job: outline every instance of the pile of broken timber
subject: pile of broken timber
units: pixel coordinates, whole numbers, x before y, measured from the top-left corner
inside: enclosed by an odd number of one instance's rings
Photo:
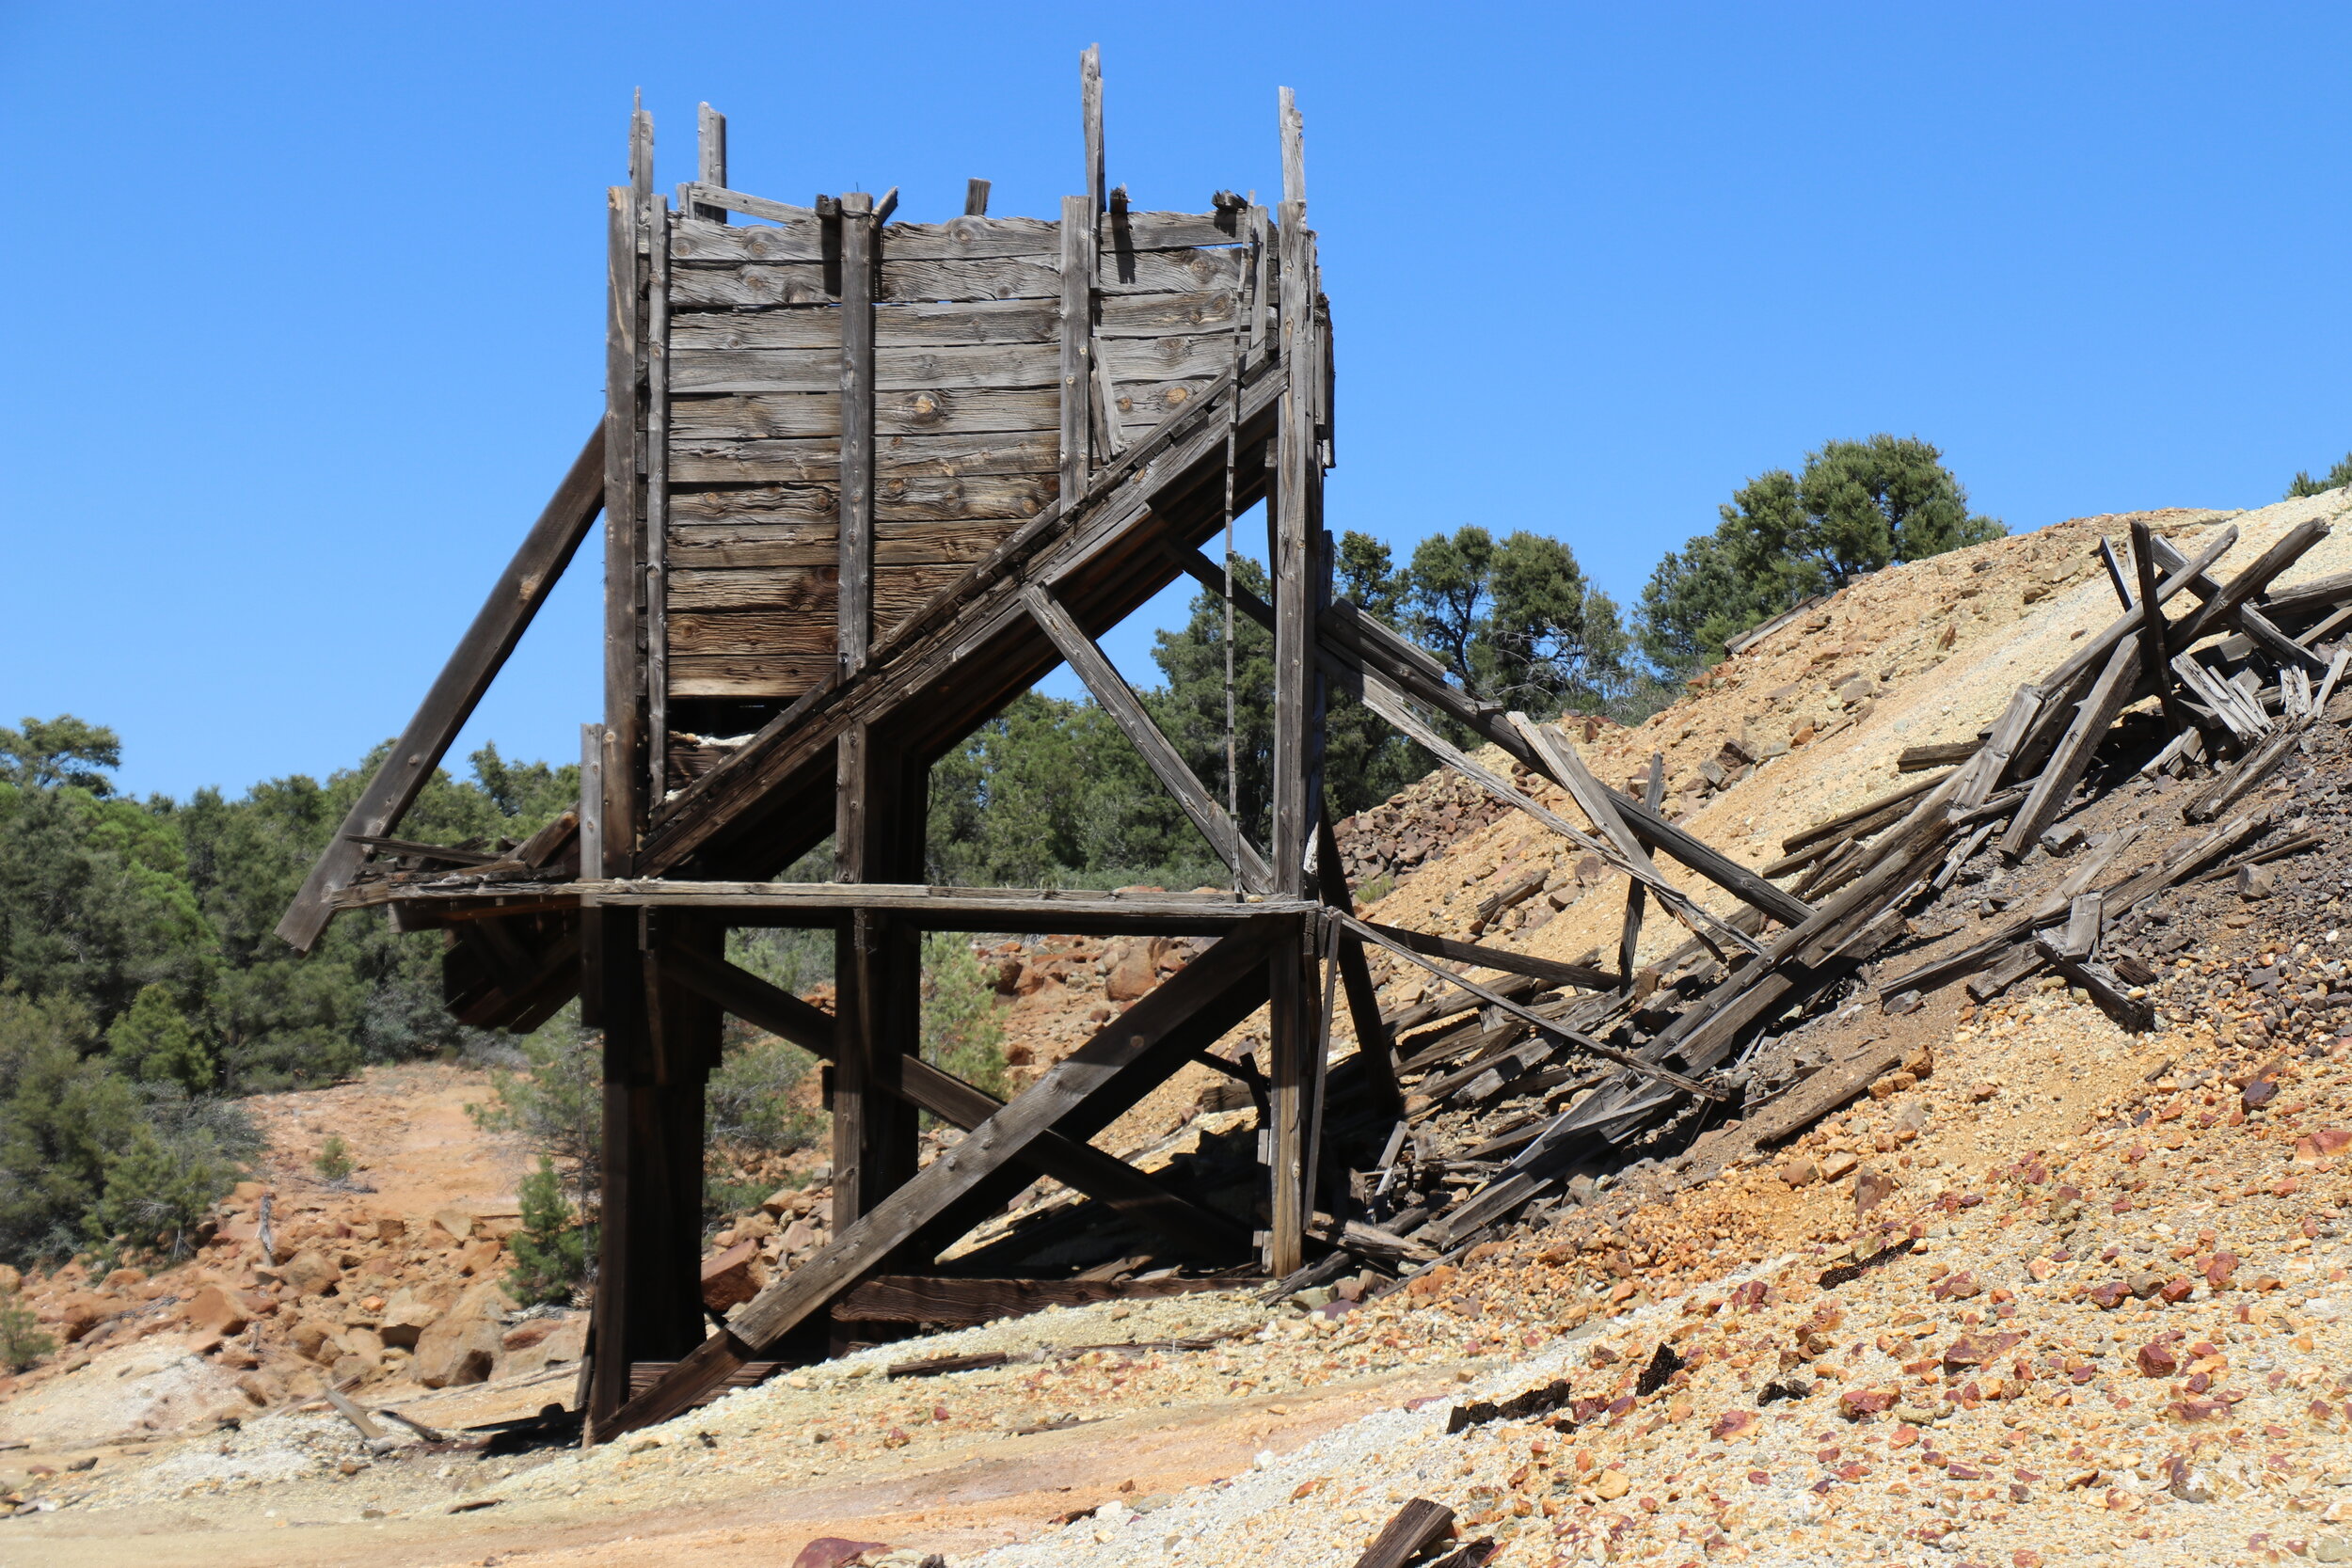
[[[1806,1008],[1907,934],[1909,916],[1989,847],[2012,863],[2040,847],[2064,853],[2080,832],[2058,824],[2092,771],[2126,707],[2154,697],[2169,733],[2139,770],[2211,774],[2186,796],[2182,839],[2132,876],[2106,877],[2135,835],[2122,832],[2090,851],[2053,892],[1983,941],[1877,987],[1888,1011],[1911,1010],[1926,991],[1967,978],[1981,998],[2044,968],[2061,973],[2129,1029],[2152,1026],[2146,974],[2102,961],[2102,929],[2172,883],[2202,874],[2264,824],[2264,814],[2239,809],[2323,711],[2345,668],[2352,573],[2269,593],[2270,584],[2329,531],[2310,520],[2224,583],[2208,573],[2237,540],[2227,528],[2191,561],[2135,524],[2126,573],[2108,546],[2122,613],[2040,682],[2018,689],[1995,724],[1973,740],[1931,749],[1946,770],[1790,837],[1772,873],[1800,877],[1791,892],[1733,881],[1660,834],[1656,808],[1600,787],[1557,734],[1448,692],[1410,691],[1565,789],[1608,840],[1670,852],[1748,903],[1737,926],[1750,937],[1778,923],[1770,940],[1727,952],[1695,923],[1692,942],[1634,981],[1629,972],[1644,888],[1633,887],[1619,974],[1598,973],[1348,922],[1355,934],[1454,979],[1449,994],[1379,1022],[1394,1039],[1406,1109],[1370,1168],[1351,1172],[1316,1231],[1333,1252],[1281,1285],[1293,1289],[1368,1264],[1400,1274],[1460,1254],[1664,1126],[1740,1114],[1735,1088],[1767,1024]],[[1844,1097],[1809,1091],[1776,1104],[1762,1117],[1786,1137]],[[1449,764],[1544,820],[1551,815],[1442,742],[1431,747]],[[1480,985],[1432,961],[1433,954],[1507,972]],[[1386,629],[1357,617],[1355,643],[1368,649]],[[1859,1064],[1866,1080],[1892,1063]]]

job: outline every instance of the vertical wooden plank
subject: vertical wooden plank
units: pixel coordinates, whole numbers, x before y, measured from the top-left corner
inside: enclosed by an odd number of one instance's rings
[[[1060,433],[1060,494],[1066,505],[1082,494],[1090,467],[1092,293],[1095,208],[1088,197],[1064,197],[1061,206],[1060,256],[1062,297],[1059,347]]]
[[[1287,382],[1280,404],[1276,457],[1277,487],[1273,502],[1273,594],[1275,613],[1272,858],[1278,891],[1295,897],[1306,893],[1306,847],[1311,827],[1307,764],[1312,619],[1315,598],[1312,503],[1314,442],[1311,425],[1311,248],[1305,237],[1303,206],[1285,202],[1281,216],[1285,250],[1281,271],[1282,356]]]
[[[841,197],[841,305],[839,539],[839,654],[844,676],[863,668],[873,636],[875,330],[874,295],[877,278],[876,230],[871,195],[850,192]]]
[[[1296,106],[1294,90],[1287,87],[1278,88],[1284,201],[1304,206],[1306,199],[1303,145],[1303,119]]]
[[[604,730],[602,724],[587,723],[580,725],[581,740],[580,792],[580,878],[583,880],[599,880],[604,879],[603,780]]]
[[[1636,953],[1646,905],[1646,886],[1638,880],[1631,880],[1629,884],[1618,951],[1618,967],[1622,990],[1630,993],[1634,984]],[[1653,752],[1645,791],[1645,804],[1654,814],[1662,804],[1664,766],[1662,752]],[[1646,846],[1640,849],[1644,860],[1650,859]],[[1564,737],[1562,745],[1569,744]]]
[[[723,188],[727,187],[727,123],[725,115],[714,110],[707,102],[698,106],[698,179],[703,183]],[[730,220],[726,209],[697,204],[694,216],[723,225]]]
[[[2144,521],[2135,520],[2131,525],[2132,554],[2137,579],[2138,603],[2144,607],[2138,627],[2141,645],[2140,671],[2154,685],[2168,729],[2177,735],[2191,723],[2176,693],[2173,674],[2164,652],[2167,624],[2158,592],[2158,574],[2153,532]]]
[[[643,549],[640,474],[644,430],[639,368],[642,333],[638,205],[632,187],[614,187],[610,194],[610,230],[605,500],[605,719],[609,755],[618,755],[622,765],[606,769],[603,812],[607,873],[627,875],[635,847],[642,790],[642,638]]]
[[[1248,358],[1254,365],[1267,351],[1275,282],[1276,248],[1265,207],[1252,204],[1248,214],[1251,245],[1248,333]]]
[[[642,537],[646,561],[644,593],[648,785],[648,806],[660,803],[669,789],[667,752],[666,536],[667,532],[669,437],[668,317],[670,214],[666,198],[653,197],[646,205],[648,278],[645,311],[646,474]]]
[[[987,212],[992,182],[985,179],[973,178],[967,180],[967,191],[963,214],[973,216],[985,216]]]
[[[1268,1273],[1279,1279],[1302,1266],[1306,1212],[1301,1198],[1306,1182],[1307,1091],[1312,1034],[1303,952],[1303,922],[1301,933],[1279,943],[1269,959],[1268,1062],[1270,1128],[1268,1169],[1269,1213],[1265,1262]]]
[[[1084,123],[1086,157],[1086,190],[1098,215],[1107,203],[1104,137],[1103,104],[1099,45],[1090,43],[1082,55],[1082,113]]]

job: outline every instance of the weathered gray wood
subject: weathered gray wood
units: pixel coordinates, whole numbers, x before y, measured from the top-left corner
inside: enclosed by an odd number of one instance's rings
[[[644,459],[646,473],[640,536],[644,557],[644,605],[646,800],[660,800],[669,788],[666,588],[667,504],[670,493],[669,441],[667,239],[671,217],[666,202],[657,198],[646,203],[647,261],[644,367]]]
[[[726,118],[705,102],[698,105],[697,183],[704,187],[724,190],[727,184],[727,159]],[[703,220],[725,226],[727,209],[723,205],[681,201],[680,212]]]
[[[1646,1076],[1704,1098],[1718,1101],[1729,1098],[1731,1091],[1724,1087],[1688,1077],[1618,1048],[1595,1040],[1516,1001],[1504,993],[1472,980],[1430,959],[1406,942],[1390,935],[1386,929],[1348,915],[1340,917],[1361,937],[1451,982],[1461,990],[1545,1034],[1596,1056],[1618,1063]]]
[[[2264,781],[2282,762],[2312,721],[2298,718],[2280,724],[2259,747],[2244,756],[2182,806],[2184,819],[2192,822],[2208,821],[2220,815]]]
[[[1052,436],[1058,419],[1058,398],[1052,388],[932,388],[879,394],[874,413],[877,437],[1042,433]],[[673,398],[671,416],[674,439],[688,441],[838,437],[839,399],[833,393],[781,393],[777,394],[712,394]]]
[[[2285,664],[2303,667],[2316,673],[2322,666],[2304,641],[2287,635],[2249,599],[2243,599],[2229,615],[2228,623],[2235,626],[2252,641],[2264,646]],[[2169,570],[2184,564],[2179,551],[2166,541],[2151,537],[2152,559]],[[2188,580],[2187,590],[2209,602],[2223,591],[2208,575],[2201,573]],[[2148,669],[2143,663],[2142,673],[2145,677]]]
[[[2110,539],[2103,534],[2099,544],[2099,552],[2112,587],[2119,599],[2121,609],[2128,612],[2135,607],[2135,599]]]
[[[1085,190],[1099,214],[1108,203],[1108,192],[1106,183],[1102,87],[1099,45],[1089,44],[1082,54],[1081,70],[1082,118],[1085,147]]]
[[[632,172],[637,184],[612,189],[610,207],[605,499],[605,611],[604,680],[606,745],[605,850],[608,866],[627,870],[642,832],[645,751],[644,604],[645,548],[644,533],[644,259],[639,252],[650,183],[650,123],[641,111],[632,118]]]
[[[1133,1069],[1150,1067],[1157,1048],[1187,1043],[1190,1031],[1225,1022],[1223,1013],[1250,1000],[1249,978],[1256,974],[1281,922],[1267,922],[1232,934],[1142,1000],[1015,1100],[885,1198],[800,1267],[774,1280],[735,1313],[727,1331],[707,1339],[655,1387],[633,1399],[590,1435],[597,1441],[689,1409],[695,1398],[881,1266],[889,1256],[985,1178],[1013,1159],[1090,1101],[1135,1092]]]
[[[1091,464],[1091,427],[1092,369],[1090,361],[1092,293],[1094,263],[1092,238],[1094,208],[1091,197],[1064,198],[1062,203],[1060,267],[1060,320],[1055,380],[1061,401],[1059,424],[1060,494],[1073,498],[1084,490]]]
[[[1564,986],[1597,991],[1614,990],[1620,985],[1621,975],[1591,965],[1565,962],[1441,936],[1368,922],[1364,924],[1391,942],[1402,944],[1420,954],[1531,976],[1554,986]]]
[[[394,745],[353,805],[278,923],[276,934],[298,950],[309,952],[333,915],[329,895],[346,885],[365,856],[354,835],[384,835],[396,827],[436,768],[571,560],[602,506],[605,482],[605,428],[600,422],[589,437]]]
[[[977,476],[951,479],[893,475],[878,479],[876,509],[878,526],[895,522],[953,521],[964,517],[1018,521],[1036,517],[1053,501],[1053,486],[1035,476]],[[834,521],[837,509],[831,486],[787,484],[709,491],[682,490],[672,496],[672,521],[678,524],[776,521],[797,519]]]
[[[1942,784],[1947,775],[1938,775],[1900,788],[1810,826],[1783,839],[1781,847],[1785,853],[1793,853],[1824,841],[1848,836],[1864,830],[1864,823],[1882,817],[1890,810],[1899,808]]]
[[[1275,891],[1275,879],[1266,863],[1200,781],[1149,715],[1114,666],[1057,599],[1034,583],[1024,593],[1028,610],[1095,699],[1112,718],[1209,845],[1249,892],[1265,895]]]
[[[2176,695],[2165,646],[2167,627],[2158,598],[2158,557],[2155,536],[2144,521],[2136,519],[2131,524],[2132,550],[2138,587],[2138,600],[2155,607],[2140,617],[2140,675],[2154,686],[2168,727],[2177,732],[2187,728],[2187,719]]]
[[[706,608],[760,603],[761,597],[731,580],[774,568],[830,568],[837,562],[837,526],[829,519],[822,521],[673,526],[669,534],[670,585],[673,607],[691,607],[707,584]],[[978,559],[1011,531],[1011,521],[988,523],[881,523],[876,531],[876,560],[879,566],[970,562]]]
[[[2234,622],[2236,610],[2268,587],[2269,583],[2331,531],[2328,523],[2312,517],[2296,526],[2195,610],[2169,628],[2167,649],[2176,653],[2189,648],[2211,632]],[[2192,573],[2185,568],[2172,575],[2185,582],[2202,574],[2201,566]]]
[[[1059,298],[1061,275],[1052,257],[990,257],[906,260],[894,257],[885,239],[878,298],[893,302],[940,302]],[[673,277],[673,306],[679,309],[821,306],[831,302],[818,252],[814,246],[806,260],[710,264],[677,256]],[[1153,295],[1233,289],[1241,278],[1245,257],[1234,250],[1190,249],[1136,253],[1121,259],[1120,268],[1098,280],[1105,295]],[[778,232],[761,229],[713,230],[716,234],[739,236]]]
[[[1150,1176],[1085,1143],[1049,1131],[1040,1135],[1023,1163],[1184,1245],[1200,1248],[1207,1256],[1238,1258],[1248,1254],[1248,1228],[1169,1192]],[[674,949],[663,954],[664,972],[738,1017],[832,1061],[839,1055],[834,1017],[739,967],[704,954]],[[1001,1110],[1004,1102],[914,1055],[898,1063],[898,1077],[880,1086],[963,1131],[976,1128]]]
[[[1016,432],[992,436],[898,436],[878,444],[869,425],[865,431],[865,470],[863,489],[866,522],[871,523],[874,487],[880,477],[949,478],[1056,472],[1057,441],[1054,431]],[[846,434],[835,440],[819,437],[746,440],[681,440],[671,443],[670,472],[677,483],[830,483],[839,479],[842,460],[850,454],[851,437]],[[871,396],[863,405],[871,419]]]
[[[2009,859],[2022,858],[2062,807],[2086,770],[2118,714],[2131,701],[2140,655],[2137,641],[2119,641],[2035,784],[2004,832],[1998,848]]]
[[[1640,882],[1629,880],[1618,949],[1618,970],[1623,990],[1630,991],[1634,985],[1639,942],[1645,911],[1646,890]],[[1662,752],[1654,752],[1650,760],[1649,771],[1644,793],[1645,807],[1653,813],[1658,812],[1664,800],[1664,760]]]
[[[1165,486],[1195,483],[1224,448],[1227,390],[1221,390],[1130,450],[1077,498],[1058,502],[1026,522],[969,571],[963,580],[899,631],[885,635],[876,653],[877,673],[859,682],[827,688],[770,721],[753,740],[669,801],[656,830],[653,869],[672,866],[759,811],[781,781],[814,764],[839,726],[866,711],[882,711],[916,680],[937,678],[964,649],[980,646],[1026,614],[1011,580],[1016,568],[1040,580],[1141,519]],[[1266,367],[1238,387],[1245,428],[1262,429],[1285,384],[1279,368]]]
[[[966,347],[992,344],[1053,343],[1058,316],[1049,301],[1017,299],[1001,301],[880,303],[876,310],[875,341],[882,348]],[[793,307],[753,310],[700,310],[677,313],[673,339],[679,347],[698,351],[836,350],[842,323],[839,309]],[[1192,296],[1149,296],[1157,300]]]
[[[1303,119],[1296,106],[1295,93],[1289,87],[1278,88],[1278,108],[1281,150],[1284,202],[1297,206],[1296,218],[1303,224],[1305,204],[1307,200],[1303,144]],[[1283,224],[1286,234],[1294,230],[1292,221],[1286,215]]]
[[[1961,763],[1974,755],[1983,743],[1981,736],[1962,741],[1936,743],[1908,748],[1899,753],[1897,760],[1898,771],[1907,773]]]
[[[880,882],[801,882],[688,880],[642,878],[564,884],[587,908],[677,908],[739,911],[748,918],[766,911],[824,923],[853,908],[902,912],[933,911],[943,922],[987,916],[1040,924],[1007,926],[1005,929],[1063,929],[1054,923],[1106,913],[1226,926],[1270,914],[1298,916],[1322,907],[1318,899],[1175,892],[1134,893],[1083,889],[1016,889]],[[417,896],[433,897],[437,890],[421,887]]]
[[[2068,917],[2060,934],[2053,940],[2056,950],[2070,959],[2088,960],[2097,950],[2102,926],[2101,895],[2093,891],[2076,895],[2071,901]]]
[[[1203,330],[1107,338],[1099,343],[1105,372],[1112,385],[1122,390],[1135,384],[1152,385],[1208,378],[1229,370],[1233,360],[1231,329],[1212,326]]]
[[[876,349],[874,383],[877,391],[1049,387],[1056,385],[1056,356],[1051,345],[1009,343]],[[680,393],[763,393],[824,391],[838,388],[840,352],[818,349],[721,350],[679,348],[672,371],[672,390]]]
[[[988,179],[969,178],[967,183],[964,216],[984,217],[987,212],[992,183]]]

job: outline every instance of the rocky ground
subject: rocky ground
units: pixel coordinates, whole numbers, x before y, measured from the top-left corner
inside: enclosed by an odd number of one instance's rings
[[[0,1476],[20,1510],[0,1525],[0,1562],[629,1563],[656,1550],[714,1563],[790,1562],[828,1537],[884,1562],[1347,1564],[1407,1497],[1442,1501],[1505,1565],[1598,1560],[2001,1563],[2352,1561],[2344,1160],[2352,1154],[2352,1014],[2343,923],[2348,693],[2265,793],[2267,843],[2312,833],[2319,847],[2249,874],[2176,887],[2115,934],[2147,969],[2159,1028],[2131,1036],[2063,984],[2030,980],[1979,1003],[1956,984],[1890,1014],[1874,985],[1975,937],[2071,868],[2042,850],[2012,869],[1981,855],[1861,986],[1777,1042],[1791,1077],[1876,1047],[1899,1064],[1830,1117],[1760,1148],[1733,1123],[1623,1170],[1507,1236],[1391,1290],[1368,1275],[1285,1302],[1232,1291],[1060,1312],[877,1349],[778,1379],[605,1449],[496,1451],[460,1430],[570,1400],[579,1316],[518,1317],[497,1295],[521,1156],[465,1120],[480,1078],[430,1067],[265,1103],[275,1154],[197,1262],[151,1275],[68,1270],[24,1288],[71,1349],[1,1392]],[[1604,779],[1627,783],[1663,752],[1671,800],[1695,832],[1760,865],[1789,832],[1890,788],[1902,747],[1973,735],[2009,692],[2114,610],[2092,548],[2117,519],[2090,519],[1880,575],[1761,641],[1646,726],[1579,736]],[[1398,877],[1380,917],[1571,958],[1613,944],[1623,886],[1438,780],[1351,823],[1342,844],[1359,878]],[[990,951],[1021,1072],[1053,1061],[1186,955],[1178,947],[1049,940]],[[2156,855],[2182,832],[2172,781],[2110,781],[2075,815],[2087,854],[2125,834],[2119,870]],[[1171,1151],[1251,1130],[1200,1069],[1114,1128],[1107,1147]],[[822,1185],[791,1189],[719,1237],[758,1278],[825,1240]],[[371,1441],[322,1401],[329,1383],[446,1434],[438,1441],[390,1422]],[[326,1131],[343,1130],[361,1164],[349,1186],[321,1184],[307,1164]],[[2237,517],[2252,550],[2342,494]],[[891,1376],[899,1363],[987,1351],[1002,1363],[938,1375]],[[2217,515],[2156,514],[2185,549]],[[1421,976],[1383,967],[1391,1007],[1419,999]],[[2340,569],[2341,536],[2296,573]],[[1645,962],[1681,935],[1655,921]],[[266,1190],[275,1247],[254,1233]]]

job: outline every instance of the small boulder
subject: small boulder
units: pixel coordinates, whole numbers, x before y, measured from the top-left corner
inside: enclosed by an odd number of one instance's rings
[[[1136,1000],[1152,990],[1158,979],[1149,946],[1139,941],[1119,944],[1116,961],[1109,967],[1104,985],[1104,994],[1109,1001],[1116,1003]]]
[[[393,1294],[383,1306],[378,1331],[386,1344],[404,1349],[416,1347],[423,1331],[429,1328],[440,1316],[439,1308],[431,1302],[418,1297],[409,1289],[404,1288]]]
[[[452,1307],[417,1338],[412,1373],[420,1384],[434,1388],[485,1382],[489,1378],[502,1346],[502,1315],[514,1307],[498,1280],[485,1280],[468,1289]]]
[[[199,1290],[182,1310],[189,1323],[201,1332],[226,1338],[242,1333],[250,1322],[251,1314],[241,1296],[218,1285],[208,1285]]]
[[[1873,1165],[1865,1165],[1855,1176],[1854,1199],[1857,1215],[1867,1213],[1880,1205],[1896,1191],[1897,1183],[1892,1175]]]
[[[341,1271],[331,1259],[316,1249],[305,1248],[283,1265],[281,1278],[301,1296],[323,1295],[339,1284],[342,1276]]]
[[[711,1310],[722,1313],[754,1297],[759,1288],[754,1274],[758,1252],[755,1243],[745,1240],[702,1263],[700,1280],[702,1300]]]

